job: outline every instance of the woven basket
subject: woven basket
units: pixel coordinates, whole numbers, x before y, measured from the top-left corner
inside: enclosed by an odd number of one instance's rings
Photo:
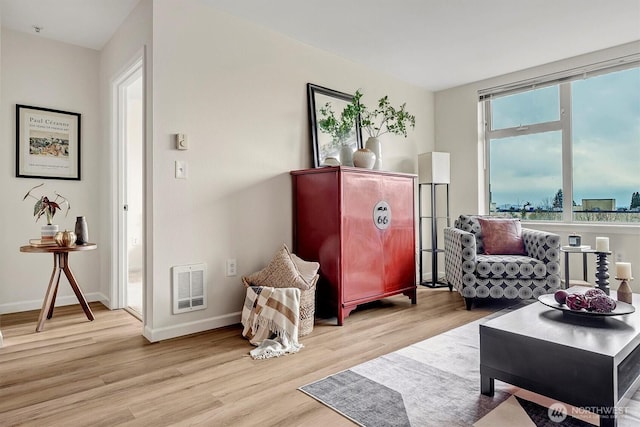
[[[300,320],[298,333],[299,337],[307,335],[312,332],[314,326],[315,314],[315,302],[316,284],[319,277],[317,274],[312,282],[312,286],[307,290],[300,290]],[[252,285],[246,281],[245,277],[242,277],[242,281],[245,287],[246,288]]]
[[[300,313],[299,336],[305,336],[312,332],[314,326],[315,312],[315,302],[316,284],[317,280],[316,279],[310,289],[306,290],[301,290],[300,303]]]

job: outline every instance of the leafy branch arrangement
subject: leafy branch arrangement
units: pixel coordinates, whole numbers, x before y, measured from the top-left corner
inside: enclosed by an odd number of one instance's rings
[[[62,209],[61,205],[66,205],[65,218],[70,208],[70,204],[66,198],[54,191],[55,197],[52,201],[46,196],[37,197],[30,193],[34,190],[42,186],[45,184],[43,183],[30,189],[23,198],[23,201],[30,197],[37,200],[34,206],[34,217],[36,217],[36,223],[42,215],[46,216],[48,226],[52,224],[53,218],[57,211]]]
[[[356,121],[360,112],[361,105],[359,101],[362,95],[360,92],[356,92],[351,103],[345,106],[340,116],[336,116],[329,101],[319,110],[322,117],[318,122],[318,126],[321,131],[330,135],[333,141],[342,144],[347,141],[351,134],[356,129]]]
[[[360,112],[361,125],[370,137],[378,137],[386,133],[407,136],[407,129],[409,126],[413,129],[415,126],[415,116],[406,111],[406,103],[403,103],[398,109],[391,106],[387,95],[379,99],[377,108],[371,111],[367,110],[367,107],[359,104],[359,98],[354,97],[353,103],[358,101],[359,107],[355,108]],[[360,93],[356,91],[356,96]]]
[[[368,110],[366,106],[360,102],[363,93],[358,89],[349,104],[344,108],[339,117],[336,117],[329,102],[319,109],[322,118],[318,123],[320,130],[325,133],[330,134],[334,141],[345,142],[355,128],[356,120],[360,119],[360,124],[370,137],[378,137],[384,134],[389,133],[406,137],[408,128],[415,129],[415,116],[406,111],[406,102],[396,108],[391,106],[388,95],[378,99],[377,107],[373,110]]]

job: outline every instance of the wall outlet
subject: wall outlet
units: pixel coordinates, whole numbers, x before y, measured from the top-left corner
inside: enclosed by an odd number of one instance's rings
[[[228,277],[232,277],[237,275],[237,266],[236,259],[227,259],[226,264],[226,276]]]

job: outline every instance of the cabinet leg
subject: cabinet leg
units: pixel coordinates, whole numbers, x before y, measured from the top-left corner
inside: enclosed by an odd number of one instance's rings
[[[417,304],[417,290],[418,289],[414,288],[413,289],[406,291],[403,292],[403,295],[407,296],[411,301],[412,304]]]

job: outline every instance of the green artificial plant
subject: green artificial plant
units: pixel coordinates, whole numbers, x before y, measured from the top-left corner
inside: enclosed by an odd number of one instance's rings
[[[406,103],[403,103],[398,109],[391,106],[388,96],[384,96],[378,100],[377,108],[371,111],[361,104],[359,104],[359,99],[354,96],[353,102],[358,104],[353,108],[360,113],[361,125],[370,137],[378,137],[386,133],[401,135],[407,138],[407,131],[408,127],[415,128],[415,116],[406,111]]]
[[[333,141],[342,144],[349,139],[350,135],[356,127],[356,121],[360,112],[361,105],[359,101],[362,94],[358,91],[353,97],[351,102],[345,106],[339,116],[333,111],[331,103],[327,102],[319,111],[322,117],[318,122],[318,126],[321,131],[330,135]]]

